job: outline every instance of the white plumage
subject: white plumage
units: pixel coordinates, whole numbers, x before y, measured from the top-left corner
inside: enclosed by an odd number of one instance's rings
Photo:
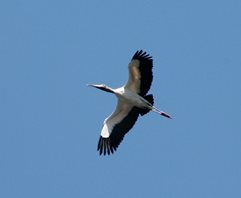
[[[92,84],[88,85],[107,92],[113,93],[117,96],[118,100],[117,106],[115,110],[109,117],[104,120],[104,125],[102,129],[98,144],[97,150],[99,150],[101,156],[102,152],[104,155],[112,153],[115,151],[123,139],[125,135],[133,126],[138,118],[139,115],[143,116],[150,111],[152,111],[169,118],[171,118],[168,114],[164,112],[159,110],[153,106],[154,101],[152,95],[146,95],[149,90],[150,89],[153,77],[152,73],[153,61],[151,56],[145,52],[141,50],[135,53],[131,61],[128,66],[129,73],[129,77],[127,82],[124,86],[117,89],[113,89],[103,84],[97,85]]]

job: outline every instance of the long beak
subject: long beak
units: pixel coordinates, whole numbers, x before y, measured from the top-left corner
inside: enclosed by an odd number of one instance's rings
[[[97,87],[95,85],[91,84],[87,84],[87,86],[92,87]]]
[[[92,87],[99,89],[103,88],[99,86],[101,85],[99,85],[91,84],[87,84],[87,86]]]
[[[115,93],[113,89],[103,84],[87,84],[87,86],[93,87],[101,90],[107,92],[111,93]]]

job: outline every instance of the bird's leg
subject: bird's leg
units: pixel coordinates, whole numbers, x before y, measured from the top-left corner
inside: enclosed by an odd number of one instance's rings
[[[158,114],[171,119],[171,116],[166,113],[163,111],[161,111],[154,106],[153,105],[151,110],[154,112],[158,113]]]
[[[145,99],[141,97],[140,99],[143,100],[141,101],[145,103],[147,108],[148,108],[152,111],[158,113],[158,114],[171,119],[171,116],[166,113],[163,111],[161,111],[154,106],[146,100]]]

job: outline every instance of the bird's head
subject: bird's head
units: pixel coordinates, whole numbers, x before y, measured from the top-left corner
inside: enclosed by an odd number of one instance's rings
[[[104,84],[88,84],[86,85],[92,87],[108,92],[113,93],[113,90],[109,87]]]

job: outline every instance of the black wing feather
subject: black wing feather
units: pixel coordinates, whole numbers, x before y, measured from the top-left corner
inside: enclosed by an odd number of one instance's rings
[[[110,137],[106,138],[104,138],[101,136],[100,136],[98,144],[97,150],[99,150],[99,154],[102,155],[102,152],[105,156],[107,152],[107,154],[114,153],[119,145],[123,139],[125,135],[134,125],[138,118],[139,114],[139,110],[137,107],[133,107],[126,117],[119,123],[114,126],[111,134]]]
[[[141,49],[140,51],[137,51],[132,58],[132,60],[136,59],[140,61],[140,64],[139,68],[141,76],[140,94],[141,96],[145,96],[149,90],[151,86],[153,78],[152,70],[153,66],[153,60],[151,56],[145,52],[144,53]]]

